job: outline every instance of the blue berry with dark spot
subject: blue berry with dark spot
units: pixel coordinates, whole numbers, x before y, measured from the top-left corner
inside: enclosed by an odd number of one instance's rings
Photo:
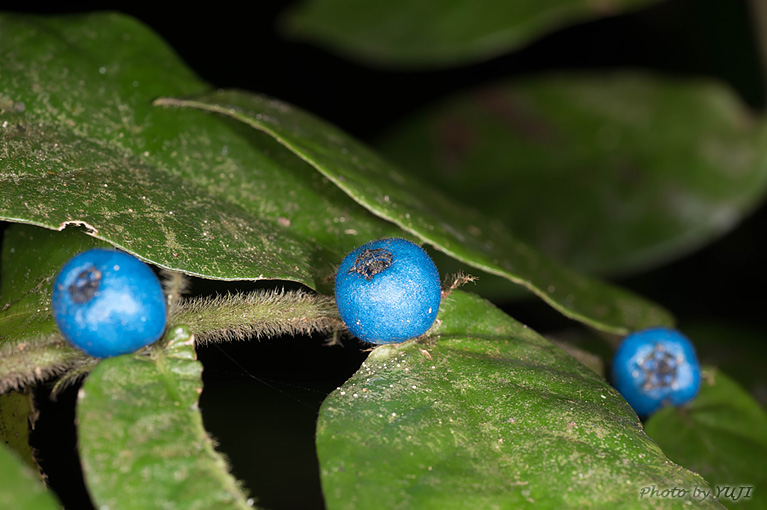
[[[441,288],[438,270],[428,254],[418,245],[400,238],[388,238],[367,243],[348,254],[339,267],[336,275],[335,294],[339,314],[350,332],[363,341],[375,344],[398,343],[424,334],[432,325],[437,315],[441,299]]]
[[[620,345],[613,359],[612,368],[612,379],[614,385],[639,416],[646,417],[666,405],[680,406],[689,402],[697,395],[700,385],[700,367],[693,345],[684,335],[675,330],[667,328],[653,328],[630,334]]]
[[[104,249],[91,249],[72,258],[63,266],[54,283],[52,298],[52,313],[61,333],[68,342],[91,356],[104,358],[136,351],[158,340],[164,332],[166,323],[166,308],[164,292],[158,279],[150,268],[138,259],[124,252]]]

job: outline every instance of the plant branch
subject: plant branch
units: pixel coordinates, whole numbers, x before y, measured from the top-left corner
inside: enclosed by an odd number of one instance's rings
[[[301,291],[264,291],[245,294],[240,293],[206,298],[181,299],[169,318],[169,325],[186,324],[200,342],[215,342],[286,335],[309,334],[320,333],[329,334],[345,328],[338,314],[333,298]]]
[[[313,334],[318,333],[331,335],[344,329],[333,298],[301,291],[288,291],[283,290],[232,294],[210,298],[173,299],[171,303],[168,326],[186,324],[199,342],[217,342],[284,335]],[[56,391],[89,372],[97,360],[70,346],[56,333],[37,339],[4,344],[0,349],[0,393],[38,383],[53,377],[68,374],[56,387]],[[177,280],[173,288],[181,288]]]
[[[92,359],[80,351],[70,346],[58,335],[53,334],[40,340],[4,344],[0,349],[0,393],[34,384],[76,368],[89,364]]]

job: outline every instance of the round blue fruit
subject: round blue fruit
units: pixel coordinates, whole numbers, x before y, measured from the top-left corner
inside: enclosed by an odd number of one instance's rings
[[[441,299],[441,288],[438,270],[428,254],[416,244],[400,238],[390,238],[370,242],[361,246],[345,257],[336,274],[335,295],[339,313],[350,332],[363,341],[375,344],[398,343],[424,334],[432,325],[437,315]]]
[[[614,385],[639,416],[646,417],[666,405],[680,406],[689,402],[697,395],[700,385],[700,367],[693,345],[685,336],[676,330],[665,328],[653,328],[634,333],[625,338],[614,356],[612,366],[612,379]]]
[[[158,279],[150,268],[138,259],[126,253],[108,249],[91,249],[72,258],[63,266],[54,283],[52,298],[52,313],[61,333],[68,342],[91,356],[103,358],[133,352],[158,340],[164,332],[166,323],[166,308],[164,292]]]

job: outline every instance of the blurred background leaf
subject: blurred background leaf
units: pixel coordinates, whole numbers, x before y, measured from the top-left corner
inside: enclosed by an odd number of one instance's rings
[[[739,388],[747,391],[760,405],[767,408],[767,373],[764,369],[767,352],[766,334],[764,329],[742,323],[713,318],[701,318],[697,320],[684,323],[683,331],[693,340],[701,363],[714,366],[737,384]]]
[[[515,50],[552,31],[588,20],[607,16],[653,4],[658,0],[613,0],[602,2],[583,0],[544,0],[536,2],[510,2],[501,0],[377,0],[362,2],[351,0],[304,0],[293,7],[283,18],[284,32],[296,38],[310,40],[363,63],[395,68],[430,68],[463,65]]]
[[[666,78],[637,72],[555,74],[538,76],[468,91],[417,114],[382,137],[379,146],[384,154],[455,198],[479,208],[503,222],[512,233],[547,254],[588,273],[623,274],[644,270],[684,255],[730,230],[761,201],[767,184],[767,122],[748,111],[728,89],[713,81]]]

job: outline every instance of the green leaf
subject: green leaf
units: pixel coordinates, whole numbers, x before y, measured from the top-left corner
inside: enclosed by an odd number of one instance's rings
[[[16,510],[57,510],[61,508],[54,497],[45,488],[36,473],[4,445],[0,445],[0,498],[5,508]]]
[[[33,396],[30,391],[24,392],[12,391],[0,394],[0,439],[22,460],[31,468],[40,471],[30,443],[30,427],[34,427],[37,412],[34,403]]]
[[[211,509],[215,508],[244,509],[251,508],[235,479],[229,474],[225,460],[214,449],[212,442],[205,432],[197,403],[202,389],[202,366],[195,358],[193,338],[183,326],[167,333],[167,350],[155,350],[151,358],[131,354],[102,361],[87,378],[79,394],[77,407],[78,431],[78,444],[87,486],[96,508],[139,509],[156,508],[159,504],[168,509]]]
[[[377,0],[362,2],[351,0],[304,0],[289,11],[284,24],[287,32],[297,38],[310,40],[363,63],[400,68],[428,68],[454,66],[487,59],[523,46],[548,33],[567,26],[653,4],[656,0],[619,0],[606,3],[583,0],[550,0],[530,2],[511,2],[503,0]]]
[[[260,131],[267,133],[314,167],[360,204],[375,214],[390,221],[449,255],[476,268],[502,276],[531,290],[565,315],[600,329],[621,333],[654,325],[671,324],[673,320],[665,310],[628,292],[580,275],[534,251],[508,234],[503,226],[434,192],[422,183],[402,173],[348,135],[329,124],[289,105],[254,94],[233,90],[223,90],[192,99],[161,98],[155,103],[160,105],[195,108],[230,116]]]
[[[556,74],[533,77],[469,91],[431,107],[391,130],[378,144],[382,152],[454,198],[466,202],[503,221],[518,238],[581,271],[608,273],[636,271],[688,253],[728,231],[763,199],[767,183],[767,122],[755,116],[724,86],[707,80],[683,80],[630,72]]]
[[[653,415],[646,424],[647,432],[673,461],[680,463],[700,473],[710,484],[720,501],[733,508],[747,508],[762,509],[767,507],[767,494],[764,490],[767,485],[767,413],[749,394],[727,376],[713,368],[706,368],[703,373],[703,380],[700,393],[689,406],[682,408],[665,408]]]
[[[208,278],[225,279],[280,279],[301,282],[314,289],[329,290],[334,268],[347,252],[371,238],[401,235],[403,231],[363,210],[323,177],[269,137],[245,128],[235,121],[195,111],[167,111],[150,105],[156,96],[199,94],[210,87],[192,74],[162,40],[144,26],[125,16],[101,13],[78,16],[56,17],[0,16],[0,47],[5,48],[0,63],[0,87],[5,99],[0,100],[0,219],[62,229],[70,225],[85,225],[89,233],[158,266]]]
[[[27,225],[12,225],[5,229],[0,262],[0,358],[0,393],[41,380],[88,361],[88,357],[84,353],[68,345],[61,336],[54,322],[50,308],[53,281],[64,263],[77,253],[106,244],[73,229],[62,232],[55,232]]]
[[[0,329],[3,333],[2,340],[7,341],[13,338],[43,335],[57,332],[50,309],[53,281],[63,265],[74,255],[91,248],[109,246],[86,235],[75,229],[70,229],[64,232],[52,232],[48,230],[26,225],[10,225],[4,232],[2,259],[2,278],[0,282]]]
[[[656,444],[644,434],[640,422],[627,403],[605,381],[546,340],[481,299],[455,290],[443,303],[437,325],[427,339],[376,348],[356,374],[326,399],[320,411],[316,440],[324,493],[328,509],[406,508],[435,509],[467,508],[648,508],[648,503],[639,498],[643,486],[708,486],[702,478],[668,461]],[[679,504],[669,499],[653,501],[653,508],[677,508]],[[707,501],[702,508],[723,508],[715,501]]]
[[[8,15],[0,19],[0,46],[11,48],[0,62],[0,88],[9,98],[0,125],[5,164],[0,175],[0,218],[59,229],[73,224],[86,226],[91,234],[159,266],[210,278],[295,280],[319,291],[330,291],[334,267],[350,249],[368,239],[403,234],[402,230],[356,205],[344,192],[371,210],[458,259],[530,287],[560,311],[600,328],[618,332],[672,322],[666,312],[632,295],[585,278],[543,258],[512,238],[498,225],[481,216],[458,210],[453,203],[418,187],[361,146],[328,125],[281,104],[246,95],[265,110],[252,112],[254,118],[270,125],[290,140],[289,148],[322,170],[322,176],[269,136],[244,128],[235,121],[193,110],[171,111],[148,106],[156,95],[190,95],[206,89],[151,32],[128,18],[107,14],[60,18],[32,18]]]

